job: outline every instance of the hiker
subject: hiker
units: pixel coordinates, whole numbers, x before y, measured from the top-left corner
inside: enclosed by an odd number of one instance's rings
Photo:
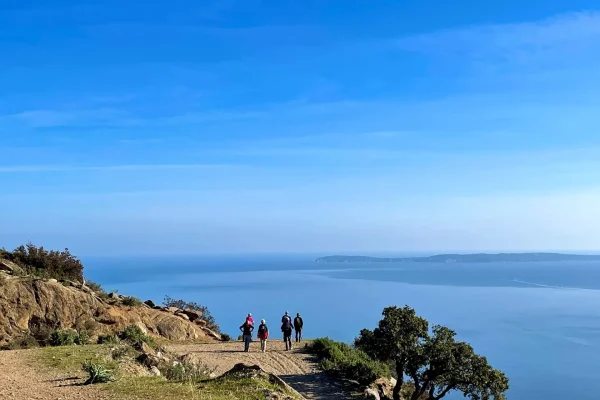
[[[269,332],[268,328],[264,319],[262,319],[260,324],[258,328],[258,338],[260,339],[261,349],[262,353],[266,352],[266,348],[268,336],[269,336]]]
[[[246,320],[248,322],[253,326],[254,326],[254,320],[251,313],[248,313]]]
[[[282,318],[282,324],[281,329],[283,333],[283,338],[286,346],[286,350],[292,350],[292,341],[291,339],[293,327],[291,319],[289,316],[286,319],[284,315],[284,318]],[[288,314],[286,311],[286,315]]]
[[[282,321],[281,319],[282,324],[285,324],[287,320],[291,324],[292,321],[288,311],[287,310],[283,316],[282,317]]]
[[[250,342],[251,344],[252,338],[252,333],[254,329],[254,326],[247,321],[249,320],[246,320],[243,325],[240,326],[240,330],[242,331],[242,337],[244,344],[244,350],[245,352],[249,352]]]
[[[294,326],[296,334],[295,335],[296,342],[300,342],[302,338],[303,320],[299,313],[298,312],[294,320]]]

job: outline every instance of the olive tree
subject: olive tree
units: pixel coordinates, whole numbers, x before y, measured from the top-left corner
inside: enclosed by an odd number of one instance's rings
[[[471,400],[504,400],[504,394],[508,389],[508,380],[502,372],[491,367],[485,357],[477,355],[469,344],[455,340],[456,333],[447,327],[436,325],[429,332],[428,321],[417,315],[412,308],[406,306],[402,308],[396,307],[388,307],[383,310],[383,317],[374,330],[363,329],[354,345],[376,359],[392,365],[397,377],[397,384],[393,391],[393,400],[402,400],[401,391],[407,377],[411,380],[414,388],[409,400],[439,400],[452,391],[458,391]]]

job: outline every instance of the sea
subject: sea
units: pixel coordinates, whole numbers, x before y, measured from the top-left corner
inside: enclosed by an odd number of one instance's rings
[[[335,340],[351,342],[363,328],[375,328],[384,307],[409,305],[433,324],[444,324],[456,331],[458,339],[468,342],[495,367],[505,372],[510,380],[509,400],[546,400],[557,399],[597,400],[600,392],[600,262],[510,263],[462,264],[458,263],[433,264],[415,263],[315,263],[316,255],[259,255],[136,257],[83,257],[87,277],[102,284],[106,289],[160,303],[165,296],[197,302],[208,307],[223,331],[236,337],[247,313],[251,312],[256,320],[265,319],[273,332],[278,332],[281,316],[286,311],[302,314],[305,324],[304,336],[312,338],[327,336]],[[464,397],[453,394],[450,399]]]

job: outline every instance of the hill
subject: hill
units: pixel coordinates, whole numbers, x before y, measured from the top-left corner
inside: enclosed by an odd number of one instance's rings
[[[444,254],[422,257],[412,257],[390,258],[363,256],[357,256],[337,255],[322,257],[314,261],[321,263],[337,263],[342,262],[349,263],[454,263],[478,263],[501,262],[548,262],[571,261],[600,261],[600,255],[585,255],[554,253],[502,253],[494,254],[480,253],[478,254]]]

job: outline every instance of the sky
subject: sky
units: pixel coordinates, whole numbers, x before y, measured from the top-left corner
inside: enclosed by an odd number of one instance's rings
[[[210,0],[140,1],[6,0],[0,3],[0,247],[12,248],[26,241],[87,255],[170,254],[272,252],[342,252],[600,250],[600,7],[593,0],[504,1],[500,2],[421,0]]]

